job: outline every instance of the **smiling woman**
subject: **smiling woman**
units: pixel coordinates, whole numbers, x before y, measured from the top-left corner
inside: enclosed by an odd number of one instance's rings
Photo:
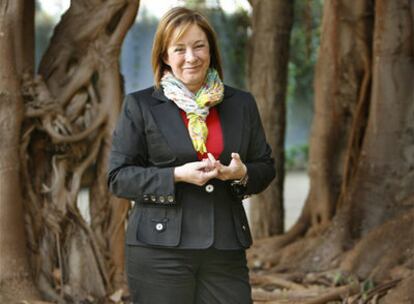
[[[115,195],[136,201],[128,221],[126,244],[126,260],[128,283],[134,303],[192,304],[211,303],[229,303],[248,304],[252,303],[245,249],[251,245],[252,241],[242,200],[245,196],[263,191],[268,186],[275,174],[270,148],[266,141],[257,107],[252,95],[223,84],[222,67],[215,32],[205,17],[196,11],[182,7],[176,7],[167,12],[160,20],[155,36],[152,53],[152,63],[154,75],[154,86],[127,95],[113,138],[109,164],[108,181],[110,189]]]

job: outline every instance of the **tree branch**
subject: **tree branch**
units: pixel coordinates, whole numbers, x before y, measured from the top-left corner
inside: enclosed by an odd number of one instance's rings
[[[100,149],[101,143],[103,136],[103,132],[100,132],[100,133],[95,139],[92,145],[92,147],[87,155],[87,156],[73,171],[73,175],[70,187],[71,201],[74,201],[79,190],[81,179],[82,176],[84,172],[93,162],[96,159]]]
[[[116,45],[120,45],[124,39],[126,34],[127,34],[128,30],[134,22],[137,14],[140,2],[140,0],[129,0],[127,6],[123,15],[116,29],[112,35],[110,39],[110,44]]]
[[[343,296],[349,296],[358,293],[360,289],[360,287],[358,283],[348,285],[339,287],[332,290],[332,289],[327,293],[325,293],[325,294],[308,301],[304,302],[304,304],[323,304],[327,303],[331,301],[341,300]]]
[[[46,131],[51,138],[54,143],[71,143],[83,140],[95,131],[99,127],[104,123],[107,117],[108,113],[102,109],[99,109],[98,117],[94,120],[92,125],[91,125],[86,129],[81,132],[74,135],[66,136],[59,133],[55,131],[52,125],[52,120],[44,120],[43,126]]]
[[[289,289],[294,290],[302,290],[306,289],[305,287],[301,285],[273,275],[262,275],[264,274],[256,275],[254,274],[250,276],[250,281],[252,285],[270,285],[270,284]]]

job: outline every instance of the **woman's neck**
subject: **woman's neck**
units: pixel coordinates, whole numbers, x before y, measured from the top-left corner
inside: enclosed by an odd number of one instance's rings
[[[195,96],[201,87],[202,85],[203,84],[198,84],[196,85],[190,86],[186,86],[188,90],[192,92]]]

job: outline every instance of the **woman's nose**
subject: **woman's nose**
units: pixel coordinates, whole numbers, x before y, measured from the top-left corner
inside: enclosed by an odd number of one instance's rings
[[[185,59],[188,62],[193,62],[197,59],[195,54],[193,50],[190,48],[186,50]]]

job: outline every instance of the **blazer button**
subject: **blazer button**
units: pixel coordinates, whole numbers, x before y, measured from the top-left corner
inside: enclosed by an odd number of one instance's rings
[[[174,197],[172,195],[168,195],[167,197],[167,201],[170,203],[173,203],[174,201]]]
[[[165,197],[163,196],[159,196],[159,202],[161,203],[165,203]]]
[[[156,196],[155,195],[151,195],[151,197],[150,197],[152,202],[156,202]]]
[[[164,224],[160,223],[157,223],[155,227],[156,230],[160,232],[164,230]]]
[[[145,194],[144,193],[143,198],[144,202],[148,202],[150,198],[149,199],[149,195]]]
[[[210,193],[214,191],[214,186],[211,184],[207,184],[205,187],[206,192]]]
[[[244,225],[242,225],[242,229],[245,231],[246,230],[246,226]]]

